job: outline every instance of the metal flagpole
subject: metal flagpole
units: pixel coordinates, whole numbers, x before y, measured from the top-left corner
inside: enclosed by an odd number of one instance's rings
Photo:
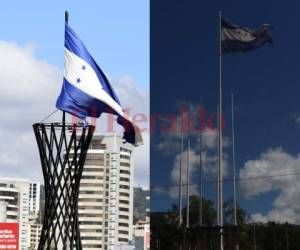
[[[189,209],[190,198],[189,181],[189,173],[190,157],[190,138],[188,133],[188,143],[187,160],[187,200],[186,217],[186,226],[187,230],[189,227],[190,217],[189,219],[190,214]]]
[[[199,209],[199,225],[202,226],[203,221],[202,210],[203,202],[202,204],[203,194],[203,178],[202,173],[203,175],[202,166],[202,132],[200,128],[199,141],[199,164],[200,172],[199,170],[200,180],[199,190],[200,192]]]
[[[234,96],[232,92],[231,97],[231,101],[232,125],[232,158],[233,184],[233,202],[234,210],[233,208],[234,216],[234,225],[236,226],[238,225],[237,220],[237,202],[236,183],[236,168],[235,149],[235,135],[234,116]],[[237,242],[236,246],[236,250],[240,249],[239,248],[239,244]]]
[[[256,241],[256,235],[255,222],[253,225],[253,238],[254,246],[254,250],[257,250]]]
[[[181,124],[181,137],[180,154],[180,167],[179,180],[180,184],[179,189],[179,227],[183,226],[182,225],[182,164],[183,166],[182,162],[183,158],[182,156],[183,152],[183,139],[182,122]]]
[[[217,145],[217,153],[218,157],[217,168],[217,172],[216,189],[217,189],[216,196],[216,203],[217,209],[216,207],[217,215],[217,225],[219,225],[220,219],[219,211],[220,213],[219,204],[220,201],[219,197],[219,193],[220,187],[219,189],[220,184],[219,167],[219,143]],[[219,116],[217,116],[217,128],[219,128]],[[217,114],[219,114],[219,105],[217,105]],[[219,141],[219,131],[217,134],[217,140]]]
[[[190,219],[190,195],[189,178],[190,152],[190,142],[189,131],[189,127],[188,129],[188,142],[187,159],[187,174],[186,179],[187,177],[186,184],[187,190],[186,215],[186,224],[185,237],[187,245],[187,247],[185,244],[184,249],[186,250],[190,250],[190,239],[189,235]]]
[[[219,150],[219,216],[220,236],[220,250],[224,250],[223,241],[223,191],[222,193],[223,185],[222,180],[223,174],[222,153],[222,15],[220,10],[219,15],[219,125],[219,134],[218,138]]]
[[[68,11],[65,11],[65,23],[68,24],[69,16],[69,15]],[[63,111],[62,120],[62,124],[65,125],[65,111]]]

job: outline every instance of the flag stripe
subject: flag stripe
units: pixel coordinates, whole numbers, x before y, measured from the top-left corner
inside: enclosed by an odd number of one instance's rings
[[[256,49],[264,45],[266,42],[262,40],[254,39],[256,40],[254,40],[250,42],[245,42],[237,40],[228,40],[222,41],[222,51],[225,52],[237,52],[235,51],[245,52]]]
[[[238,40],[246,42],[248,42],[252,41],[256,39],[256,37],[249,32],[242,29],[234,29],[222,28],[222,41],[229,40]]]
[[[97,75],[98,78],[101,83],[103,88],[116,102],[120,104],[120,102],[117,96],[114,91],[111,87],[108,80],[103,72],[94,60],[92,56],[89,53],[85,46],[81,40],[73,30],[66,23],[65,30],[65,48],[66,48],[82,59],[92,67]]]
[[[121,115],[124,115],[124,113],[121,106],[103,89],[102,85],[99,81],[95,72],[90,66],[86,65],[86,62],[76,55],[65,48],[65,67],[64,76],[67,81],[74,86],[79,89],[83,91],[87,94],[93,97],[101,100],[108,105],[110,105],[115,111]],[[85,70],[82,70],[82,66],[86,66]],[[77,79],[80,79],[80,82],[77,82]]]
[[[57,108],[61,109],[69,113],[75,115],[81,119],[85,119],[87,116],[92,117],[100,117],[101,113],[105,112],[117,114],[110,106],[98,99],[80,90],[73,85],[64,78],[63,83],[63,90],[56,103]]]
[[[71,114],[76,116],[81,119],[85,119],[87,117],[99,117],[103,113],[108,113],[112,114],[117,115],[117,122],[125,128],[124,135],[124,140],[129,143],[133,144],[137,146],[142,144],[142,138],[139,130],[132,122],[130,118],[125,115],[120,115],[113,109],[108,105],[102,101],[89,95],[75,87],[74,85],[69,82],[64,78],[63,85],[63,90],[60,95],[58,99],[56,104],[57,108],[61,109]]]

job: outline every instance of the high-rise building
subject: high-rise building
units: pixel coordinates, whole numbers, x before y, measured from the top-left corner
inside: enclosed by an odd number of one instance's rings
[[[114,250],[116,245],[127,245],[132,241],[133,221],[133,167],[131,155],[133,148],[129,143],[123,143],[123,139],[115,134],[110,134],[105,136],[94,135],[89,149],[87,154],[80,187],[78,207],[79,217],[80,231],[83,249],[101,249]]]
[[[12,222],[19,223],[19,246],[20,250],[27,250],[27,230],[29,214],[29,190],[30,184],[29,180],[20,178],[16,178],[0,177],[0,198],[1,222]]]
[[[135,250],[149,250],[150,248],[150,227],[149,218],[147,217],[145,221],[141,220],[136,222],[136,223],[134,226],[134,234]]]
[[[29,195],[29,220],[27,228],[28,248],[33,250],[38,249],[38,245],[42,227],[41,221],[40,204],[41,187],[40,182],[30,182]]]
[[[38,246],[42,228],[42,224],[38,221],[40,220],[34,216],[31,215],[29,218],[29,221],[27,229],[28,244],[28,248],[31,250],[35,250],[38,249]]]
[[[30,213],[34,215],[38,216],[40,211],[40,186],[41,188],[40,182],[30,182],[30,188],[29,193],[30,191],[29,207]]]

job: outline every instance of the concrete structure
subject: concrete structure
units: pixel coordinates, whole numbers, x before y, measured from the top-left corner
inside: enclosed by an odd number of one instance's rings
[[[145,218],[147,219],[144,221],[138,221],[134,226],[134,234],[135,250],[149,250],[150,248],[150,229],[149,218]]]
[[[122,244],[114,246],[113,250],[135,250],[135,246],[133,245],[127,245]]]
[[[20,250],[27,250],[27,230],[29,215],[29,188],[30,184],[29,180],[20,178],[16,178],[0,177],[0,199],[1,205],[0,203],[1,216],[2,222],[15,222],[19,223],[19,246]]]
[[[28,227],[27,229],[28,245],[28,249],[33,250],[37,250],[41,233],[42,228],[42,224],[40,224],[36,217],[31,215],[29,219]]]
[[[35,215],[38,216],[40,212],[40,182],[30,182],[30,188],[29,193],[30,191],[29,207],[30,213]]]
[[[8,202],[7,202],[3,200],[1,200],[0,203],[0,222],[6,222],[7,220],[7,210]]]
[[[38,249],[38,245],[40,237],[42,226],[41,222],[40,209],[40,197],[41,187],[40,182],[30,182],[29,193],[29,220],[27,230],[27,245],[29,249],[33,250]]]
[[[83,249],[102,249],[113,250],[118,245],[128,245],[133,239],[132,227],[133,219],[133,167],[131,155],[133,149],[132,145],[123,143],[123,139],[115,134],[111,134],[104,136],[94,135],[87,155],[84,169],[80,187],[78,209],[79,207],[79,220],[82,245]]]

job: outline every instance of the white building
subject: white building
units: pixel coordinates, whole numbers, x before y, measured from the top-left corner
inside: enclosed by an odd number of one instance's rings
[[[83,249],[102,249],[113,250],[118,245],[127,245],[132,241],[133,205],[133,166],[131,156],[133,146],[127,143],[123,143],[123,139],[115,134],[111,134],[104,136],[94,135],[89,149],[87,155],[80,187],[78,209],[79,207],[79,217],[80,231]]]
[[[147,219],[144,221],[141,220],[137,222],[134,226],[134,236],[135,246],[135,250],[149,250],[150,248],[150,227],[149,218],[145,218]]]
[[[28,244],[28,248],[31,250],[35,250],[38,249],[38,246],[41,233],[42,228],[42,224],[40,224],[37,220],[36,222],[36,217],[30,217],[27,229]]]
[[[30,213],[34,215],[38,216],[40,211],[40,186],[41,188],[40,182],[30,182],[30,188],[29,193],[30,191],[29,207]]]
[[[19,246],[20,250],[27,250],[27,230],[29,215],[29,190],[30,184],[29,180],[20,178],[16,178],[0,177],[0,198],[1,222],[14,222],[19,223]]]

